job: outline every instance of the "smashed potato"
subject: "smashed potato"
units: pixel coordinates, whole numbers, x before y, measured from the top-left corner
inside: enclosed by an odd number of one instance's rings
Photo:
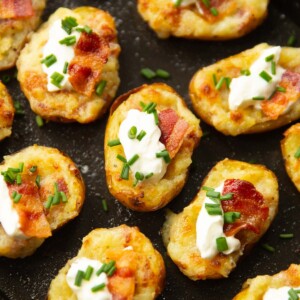
[[[220,252],[212,258],[203,259],[196,245],[196,222],[204,200],[206,196],[205,190],[201,189],[192,203],[177,215],[171,212],[167,212],[167,218],[162,230],[163,240],[168,253],[171,258],[181,271],[192,280],[213,279],[228,277],[229,273],[235,268],[236,264],[243,252],[247,252],[260,238],[267,231],[277,212],[278,202],[278,185],[277,180],[274,174],[263,166],[250,164],[243,162],[225,159],[214,166],[203,182],[202,187],[218,188],[226,179],[232,179],[245,181],[253,185],[258,192],[263,196],[263,202],[266,208],[252,209],[259,224],[259,229],[256,233],[243,227],[235,236],[241,243],[240,250],[235,251],[230,254],[226,255]],[[246,198],[242,198],[239,206],[235,209],[241,213],[241,218],[243,218],[243,212],[240,207],[248,207],[249,203],[254,203],[253,199],[244,203]],[[267,210],[264,221],[263,222],[260,213]],[[224,210],[224,200],[222,200],[222,205]],[[228,204],[232,200],[228,200]]]
[[[118,74],[118,57],[120,49],[116,36],[116,30],[113,18],[107,13],[96,8],[90,7],[80,7],[73,10],[65,8],[60,8],[49,18],[48,22],[44,23],[37,32],[32,35],[30,41],[22,51],[17,62],[18,74],[18,79],[33,111],[44,118],[50,120],[64,122],[72,122],[87,123],[95,120],[103,115],[114,97],[120,81]],[[81,37],[86,37],[81,44],[81,38],[76,45],[84,48],[77,51],[78,53],[72,61],[77,61],[74,68],[71,71],[71,62],[66,72],[73,72],[69,78],[73,77],[72,89],[62,89],[58,91],[49,92],[47,88],[47,75],[42,70],[43,47],[48,42],[49,29],[57,20],[66,18],[69,17],[75,18],[79,24],[87,25],[88,30],[92,30],[92,34],[82,33]],[[102,62],[102,71],[91,71],[92,69],[85,66],[87,62],[92,65],[97,60],[92,56],[101,48],[93,49],[95,43],[90,41],[92,35],[98,41],[100,45],[105,45],[105,56]],[[96,72],[98,77],[100,72],[100,82],[105,82],[104,88],[98,93],[96,86],[89,85],[89,93],[77,91],[84,88]],[[76,82],[77,90],[74,87]]]
[[[7,137],[11,135],[12,131],[12,126],[14,115],[15,110],[14,109],[13,102],[5,86],[0,82],[0,141]]]
[[[68,261],[51,283],[48,293],[48,299],[77,299],[66,280],[66,275],[73,261],[79,257],[85,257],[91,259],[98,260],[103,263],[115,260],[117,268],[115,274],[108,278],[110,290],[113,294],[114,299],[133,299],[137,300],[144,299],[154,299],[161,293],[164,285],[165,273],[165,268],[163,260],[159,252],[154,249],[149,239],[142,234],[137,227],[129,227],[125,224],[118,227],[108,229],[104,228],[96,229],[89,233],[83,240],[83,244],[76,257]],[[131,271],[134,275],[133,288],[133,297],[128,297],[118,298],[118,294],[113,293],[115,290],[126,290],[126,282],[122,281],[117,281],[115,277],[122,276],[122,268],[118,269],[118,257],[124,256],[131,260]],[[113,282],[118,283],[117,288]]]
[[[37,28],[40,23],[42,14],[46,4],[46,0],[23,0],[22,6],[20,1],[15,1],[14,6],[18,11],[12,11],[6,7],[1,7],[0,18],[0,38],[1,42],[0,47],[0,70],[4,70],[13,67],[15,64],[19,54],[24,45],[25,44],[30,33]],[[23,10],[19,12],[18,7]],[[12,1],[6,1],[7,3]],[[28,3],[27,5],[23,3]]]
[[[188,168],[192,162],[191,157],[194,149],[198,143],[202,133],[199,127],[199,121],[190,111],[180,96],[170,87],[161,83],[157,83],[150,85],[144,85],[121,96],[115,101],[111,109],[109,119],[107,123],[105,137],[105,144],[104,148],[106,177],[107,183],[110,193],[124,205],[133,210],[140,211],[154,211],[168,204],[182,189],[186,181],[188,173]],[[160,116],[164,112],[171,112],[180,123],[186,126],[181,136],[179,126],[170,125],[172,138],[166,140],[173,141],[170,146],[170,155],[174,155],[167,167],[165,175],[157,182],[153,182],[145,180],[136,185],[135,182],[134,174],[130,174],[128,180],[122,179],[120,175],[123,167],[123,162],[116,158],[118,155],[124,156],[124,150],[122,145],[111,147],[107,144],[118,137],[119,129],[129,110],[133,109],[142,110],[141,105],[144,101],[145,105],[153,102],[156,107],[159,117],[158,127],[162,130],[163,121]],[[167,148],[168,150],[168,142],[164,142]],[[173,151],[176,143],[176,149],[173,154]],[[164,134],[163,130],[160,140]],[[168,121],[164,125],[168,126]]]
[[[177,37],[181,37],[194,39],[213,40],[226,40],[240,37],[255,29],[265,19],[267,12],[268,0],[258,1],[260,0],[249,0],[245,1],[237,0],[223,1],[211,0],[208,8],[202,0],[189,1],[183,0],[180,6],[176,6],[175,1],[169,0],[138,0],[138,10],[142,17],[157,34],[161,38],[166,38],[172,35]]]
[[[285,286],[293,288],[299,288],[300,284],[300,265],[292,264],[288,269],[280,272],[272,276],[266,275],[261,275],[256,277],[252,279],[249,279],[243,284],[243,288],[241,292],[235,296],[233,300],[262,300],[264,295],[270,287],[271,288],[277,289]],[[286,297],[288,299],[288,293]]]
[[[206,122],[214,127],[219,131],[227,135],[235,136],[241,134],[263,132],[271,130],[292,122],[300,117],[300,91],[299,87],[300,83],[300,48],[293,48],[283,47],[279,59],[278,65],[287,70],[282,78],[283,84],[287,85],[286,88],[281,87],[283,92],[277,91],[271,95],[272,99],[268,99],[261,101],[261,109],[257,109],[253,106],[245,107],[240,107],[234,110],[230,110],[228,101],[229,97],[229,90],[227,82],[217,89],[213,79],[220,80],[222,77],[231,79],[241,76],[241,72],[248,70],[251,65],[260,55],[264,50],[271,47],[267,44],[259,44],[253,48],[222,60],[212,65],[199,70],[193,77],[190,83],[190,95],[195,112]]]
[[[10,236],[5,232],[2,225],[0,223],[0,256],[12,258],[24,257],[32,254],[44,241],[46,237],[51,236],[53,231],[59,228],[78,215],[84,202],[85,192],[85,187],[80,172],[71,159],[56,149],[35,145],[26,148],[14,154],[10,155],[4,157],[4,161],[0,166],[0,172],[5,172],[11,168],[18,170],[23,163],[22,170],[20,171],[21,184],[14,181],[7,183],[9,190],[13,196],[14,193],[21,195],[20,201],[14,204],[14,208],[18,211],[21,225],[21,230],[26,233],[26,238]],[[56,189],[60,195],[57,203],[53,203],[56,193]],[[43,222],[41,227],[37,222]]]

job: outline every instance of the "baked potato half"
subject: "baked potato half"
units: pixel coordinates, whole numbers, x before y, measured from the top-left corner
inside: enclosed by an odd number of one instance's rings
[[[235,136],[239,134],[265,132],[279,127],[294,121],[300,117],[300,87],[300,49],[296,48],[282,47],[277,68],[283,68],[286,70],[280,83],[281,88],[281,92],[276,90],[269,99],[264,100],[254,97],[253,100],[263,100],[252,102],[261,103],[261,108],[256,110],[255,105],[243,106],[231,110],[229,107],[229,96],[231,91],[228,85],[231,87],[232,83],[225,82],[219,87],[216,81],[219,83],[222,78],[230,81],[231,79],[241,77],[241,73],[248,71],[251,66],[265,50],[272,48],[266,43],[257,45],[253,48],[222,60],[212,65],[199,70],[193,77],[190,83],[189,89],[193,107],[197,115],[206,122],[211,125],[224,134]]]
[[[270,171],[261,165],[255,165],[233,160],[225,159],[214,166],[202,183],[202,187],[191,204],[178,214],[168,211],[162,230],[162,237],[168,253],[171,258],[183,274],[193,280],[214,279],[228,277],[229,273],[233,270],[242,254],[246,252],[256,243],[269,227],[277,212],[278,202],[278,184],[275,175]],[[228,211],[227,203],[233,206],[228,210],[240,213],[240,218],[234,224],[224,224],[223,231],[227,237],[233,234],[240,242],[240,248],[226,256],[223,252],[216,252],[217,254],[211,258],[202,258],[196,242],[197,236],[205,234],[200,232],[201,226],[196,231],[196,225],[198,221],[198,217],[207,195],[203,187],[207,187],[215,189],[224,183],[224,193],[227,180],[233,180],[233,182],[241,182],[246,192],[252,190],[252,196],[245,194],[241,194],[239,189],[229,191],[234,196],[229,201],[223,200],[221,201],[224,212]],[[253,222],[254,227],[244,225],[249,222],[246,218],[255,219],[256,225]],[[260,206],[255,206],[258,201],[253,195],[260,194],[261,200]],[[209,238],[213,240],[213,232],[211,228]],[[253,231],[255,226],[258,230]],[[240,200],[236,199],[240,196]]]
[[[291,264],[288,269],[280,272],[272,276],[266,275],[261,275],[256,277],[252,279],[248,279],[244,284],[241,292],[235,296],[233,300],[263,300],[264,295],[270,288],[274,289],[278,289],[284,287],[288,287],[286,293],[286,297],[282,296],[287,299],[289,298],[288,292],[289,288],[299,288],[300,284],[300,266],[295,264]]]
[[[90,7],[79,7],[72,10],[65,8],[60,8],[51,16],[47,22],[43,24],[37,32],[32,35],[30,41],[22,51],[17,62],[18,73],[18,77],[21,87],[29,102],[32,110],[37,114],[48,120],[63,122],[72,122],[87,123],[95,120],[103,115],[114,97],[120,81],[118,74],[119,65],[118,60],[120,49],[116,36],[116,30],[113,18],[108,13],[96,8]],[[61,70],[59,75],[64,76],[62,73],[69,75],[69,83],[72,76],[72,87],[65,88],[55,91],[49,91],[47,84],[47,76],[42,67],[45,63],[43,59],[43,50],[48,40],[52,26],[59,20],[67,20],[74,18],[88,33],[82,32],[75,46],[75,56],[66,66],[66,70]],[[59,52],[57,55],[57,63],[59,60]],[[98,89],[98,83],[103,85]],[[66,41],[67,45],[73,46]]]
[[[105,167],[107,184],[111,194],[124,205],[133,210],[140,211],[153,211],[163,207],[171,201],[182,189],[186,181],[188,174],[188,168],[192,162],[191,157],[194,149],[198,143],[202,133],[199,125],[199,121],[187,107],[183,99],[170,87],[161,83],[157,83],[150,85],[144,85],[129,92],[119,97],[113,104],[110,111],[110,115],[106,126],[104,152],[105,156]],[[166,172],[162,178],[156,181],[146,180],[140,182],[136,185],[133,171],[131,171],[127,180],[122,179],[122,171],[124,167],[124,163],[117,158],[124,155],[124,145],[121,144],[114,147],[109,146],[109,142],[118,138],[120,128],[130,110],[142,110],[141,103],[147,106],[151,103],[155,106],[158,113],[158,120],[157,125],[160,129],[160,142],[164,136],[164,144],[171,156],[171,162],[167,165]],[[143,124],[137,124],[136,127],[143,126]],[[166,118],[161,116],[166,113]],[[166,133],[166,128],[171,129]],[[169,123],[169,116],[172,120]],[[182,132],[181,124],[184,129]],[[140,123],[144,123],[143,119]],[[146,144],[145,148],[149,148]]]
[[[15,1],[9,0],[7,1],[1,1],[0,14],[0,38],[1,42],[0,47],[0,70],[4,70],[14,66],[21,50],[26,42],[29,34],[37,28],[40,23],[42,14],[46,4],[46,0],[21,0]]]
[[[209,1],[191,0],[184,0],[177,6],[178,1],[166,0],[138,0],[138,11],[142,17],[156,33],[159,38],[167,38],[171,35],[184,38],[210,40],[224,40],[238,38],[248,33],[261,24],[267,14],[268,0],[258,1],[260,0],[251,0],[243,1],[239,0],[221,1],[213,0]]]
[[[12,127],[14,115],[15,111],[12,99],[8,92],[8,91],[4,85],[0,81],[0,141],[7,137],[11,135],[12,131]]]
[[[48,300],[57,299],[78,299],[67,283],[66,276],[74,260],[81,257],[84,257],[106,263],[112,260],[116,261],[116,272],[110,277],[108,277],[108,284],[110,292],[113,294],[113,299],[155,299],[162,291],[164,285],[165,275],[165,269],[164,262],[159,252],[154,249],[149,239],[142,234],[137,227],[130,227],[126,225],[123,225],[109,229],[103,228],[96,229],[89,233],[83,240],[83,244],[76,257],[68,261],[51,283],[48,293]],[[127,271],[123,267],[129,264]],[[121,266],[120,259],[124,260]]]
[[[18,212],[19,218],[18,222],[21,226],[22,236],[8,235],[0,222],[0,256],[12,258],[24,257],[32,254],[44,241],[48,237],[52,235],[52,232],[59,228],[79,214],[85,198],[85,186],[79,170],[71,159],[57,149],[35,145],[26,148],[16,153],[4,157],[4,161],[0,166],[0,171],[4,178],[7,184],[14,210]],[[19,200],[14,197],[18,195],[21,196]]]

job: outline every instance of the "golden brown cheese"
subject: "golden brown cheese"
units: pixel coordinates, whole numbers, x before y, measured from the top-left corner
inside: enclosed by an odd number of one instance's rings
[[[237,262],[242,254],[240,251],[236,251],[231,254],[227,255],[220,253],[212,259],[203,259],[200,255],[199,251],[196,245],[196,222],[207,193],[201,189],[191,204],[184,209],[182,213],[176,214],[168,211],[167,218],[162,230],[163,238],[168,254],[181,271],[192,280],[213,279],[228,277],[229,273],[235,268]],[[253,184],[258,192],[263,195],[265,204],[269,209],[269,213],[258,234],[248,230],[243,230],[238,233],[236,237],[241,241],[241,251],[245,253],[256,243],[269,227],[277,212],[278,204],[278,185],[276,177],[273,173],[261,165],[255,165],[233,160],[225,159],[215,165],[203,181],[202,186],[217,188],[227,179],[239,179],[247,181]]]
[[[226,40],[241,37],[260,25],[267,15],[268,0],[231,0],[225,1],[215,0],[211,0],[211,5],[217,7],[218,12],[217,16],[212,15],[199,0],[202,12],[201,15],[195,4],[183,7],[175,7],[173,0],[138,0],[138,10],[142,17],[157,34],[161,38],[166,38],[172,35],[177,37],[181,37],[193,39],[216,40]]]
[[[262,111],[253,107],[241,108],[231,111],[228,104],[229,91],[225,83],[219,91],[215,88],[213,80],[213,74],[217,75],[217,79],[224,77],[234,78],[240,76],[240,71],[248,69],[256,59],[260,56],[261,52],[270,47],[268,44],[259,44],[253,48],[222,60],[212,65],[199,70],[193,77],[190,83],[190,95],[194,109],[197,115],[206,122],[214,127],[218,130],[226,135],[231,135],[235,136],[240,134],[249,133],[263,132],[271,130],[292,122],[300,117],[300,101],[296,101],[285,113],[281,114],[275,120],[271,115],[267,115]],[[300,73],[300,49],[283,47],[278,64],[285,69],[293,72]]]
[[[88,123],[95,120],[103,115],[114,97],[119,84],[118,67],[119,69],[118,59],[120,48],[119,44],[117,43],[116,30],[113,18],[107,13],[94,7],[80,7],[73,10],[65,8],[60,8],[49,18],[48,22],[44,23],[38,31],[32,35],[30,41],[22,51],[17,63],[18,73],[18,80],[20,81],[21,87],[27,98],[33,111],[44,118],[54,121]],[[43,72],[41,62],[43,55],[43,48],[48,39],[48,33],[50,28],[55,21],[70,16],[76,18],[79,24],[87,25],[97,34],[109,44],[110,50],[110,54],[107,61],[103,66],[101,74],[101,79],[107,82],[106,86],[101,96],[98,96],[94,91],[90,97],[79,93],[74,90],[65,90],[54,92],[48,92],[47,87],[47,75]]]
[[[181,97],[171,88],[165,84],[158,83],[150,85],[144,85],[121,96],[115,101],[111,109],[109,119],[106,126],[105,141],[104,149],[105,155],[105,167],[107,184],[111,194],[124,205],[136,211],[151,211],[156,210],[164,206],[168,203],[180,192],[186,181],[188,173],[188,168],[192,162],[191,157],[194,149],[198,143],[202,133],[199,125],[199,121],[190,111]],[[122,168],[122,162],[115,158],[119,154],[124,156],[123,146],[110,147],[107,145],[108,141],[118,138],[119,127],[130,109],[140,109],[140,102],[148,103],[153,102],[157,104],[157,110],[162,111],[166,109],[171,109],[175,111],[179,117],[186,121],[189,127],[186,132],[181,145],[176,155],[168,166],[167,171],[163,178],[156,184],[145,181],[133,187],[134,180],[131,175],[129,180],[121,180],[120,175]]]
[[[46,4],[46,0],[32,0],[32,6],[34,13],[32,16],[21,18],[10,18],[0,19],[0,41],[1,39],[0,48],[0,70],[8,69],[14,66],[21,50],[26,42],[28,37],[31,32],[37,28],[40,23],[41,17]]]
[[[118,254],[127,251],[131,252],[134,256],[134,261],[133,265],[136,265],[134,295],[133,300],[155,299],[162,291],[164,285],[165,273],[165,269],[164,262],[159,252],[154,249],[149,239],[142,234],[137,227],[128,227],[126,224],[121,226],[108,229],[104,228],[95,229],[86,236],[83,240],[83,244],[76,257],[68,261],[51,283],[48,293],[48,300],[54,300],[58,299],[65,300],[75,300],[76,297],[68,285],[66,279],[66,275],[74,259],[80,257],[98,260],[103,263],[108,262],[115,259]],[[118,282],[119,286],[115,288],[122,290],[122,282]],[[127,264],[124,261],[122,265]]]
[[[0,172],[5,171],[9,168],[18,168],[20,163],[24,163],[24,169],[21,176],[26,178],[31,177],[34,184],[37,176],[40,176],[40,187],[38,190],[38,195],[34,194],[36,201],[40,201],[44,209],[44,213],[49,224],[52,232],[59,228],[79,214],[83,204],[85,196],[85,186],[79,170],[71,159],[57,149],[35,145],[26,148],[14,154],[4,157],[4,161],[0,166]],[[4,256],[12,258],[23,257],[30,255],[43,243],[44,238],[38,238],[34,237],[27,239],[20,239],[8,236],[5,232],[0,223],[0,256]],[[56,205],[46,208],[48,197],[54,194],[54,184],[57,183],[59,191],[63,191],[67,197],[67,202]],[[31,173],[30,168],[34,166],[38,167]]]
[[[252,279],[248,279],[244,284],[241,292],[235,296],[233,300],[263,300],[263,297],[269,288],[279,288],[285,286],[296,287],[300,287],[300,265],[292,264],[288,269],[280,272],[272,276],[266,275],[261,275],[256,277]]]

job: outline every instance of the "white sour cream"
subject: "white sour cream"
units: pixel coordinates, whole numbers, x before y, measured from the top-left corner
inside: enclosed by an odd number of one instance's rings
[[[188,6],[196,3],[196,0],[183,0],[180,5],[182,7]],[[174,5],[177,1],[178,0],[173,0]]]
[[[221,205],[222,215],[209,215],[205,207],[205,203],[216,204],[212,200],[206,197],[203,204],[197,219],[196,226],[196,244],[202,258],[207,259],[211,259],[219,253],[216,243],[216,239],[220,237],[225,237],[228,245],[228,250],[222,252],[227,255],[239,249],[240,249],[240,241],[233,236],[228,237],[224,234],[223,230],[224,222],[224,213]],[[220,193],[223,189],[223,184],[214,190]]]
[[[3,176],[3,175],[0,174],[0,200],[1,198],[0,205],[0,222],[6,234],[12,237],[22,238],[26,238],[26,237],[20,229],[21,227],[19,220],[19,214],[13,206],[13,202],[10,196],[8,188]]]
[[[272,94],[281,80],[282,76],[285,71],[282,67],[278,66],[278,62],[280,55],[281,51],[281,47],[277,46],[278,47],[272,47],[265,50],[263,52],[257,60],[251,65],[250,70],[251,74],[248,76],[240,76],[236,78],[232,79],[230,86],[229,102],[229,106],[230,110],[235,110],[240,107],[244,107],[253,106],[257,109],[261,109],[261,102],[258,100],[253,100],[253,98],[259,96],[264,97],[264,99],[268,99]],[[276,73],[274,76],[271,71],[271,62],[266,62],[265,58],[271,55],[274,55],[274,61],[276,64]],[[262,71],[266,71],[270,75],[272,76],[272,80],[268,82],[259,75]]]
[[[278,288],[269,288],[265,294],[264,293],[263,300],[288,300],[290,296],[289,296],[288,292],[291,288],[292,287],[285,286],[284,287]],[[293,287],[293,289],[300,289],[300,287]]]
[[[157,125],[155,124],[154,115],[139,111],[140,110],[132,109],[128,111],[127,116],[121,124],[119,130],[119,138],[124,150],[127,161],[131,159],[135,154],[139,155],[139,159],[130,167],[134,177],[135,172],[139,172],[145,175],[152,173],[154,174],[147,180],[155,182],[159,181],[163,177],[166,172],[167,166],[163,158],[157,158],[155,154],[162,151],[166,148],[159,140],[161,136],[161,131]],[[138,139],[131,139],[127,136],[129,131],[134,125],[137,129],[137,135],[143,130],[147,133],[140,142]]]
[[[54,92],[63,89],[73,89],[68,79],[69,77],[68,73],[66,74],[63,73],[64,67],[66,62],[70,63],[70,62],[74,57],[74,50],[75,46],[79,39],[81,33],[73,29],[72,33],[69,36],[67,33],[62,27],[61,20],[57,20],[52,25],[49,30],[49,35],[48,40],[43,49],[43,59],[52,54],[56,56],[57,61],[48,68],[43,62],[42,66],[43,72],[47,74],[47,88],[49,92]],[[64,75],[64,78],[60,84],[60,88],[56,86],[51,83],[51,77],[54,72],[58,72],[59,74]],[[76,36],[76,42],[74,45],[68,46],[58,42],[70,36]]]
[[[112,300],[112,295],[109,291],[107,287],[108,281],[107,275],[105,273],[101,273],[98,277],[95,273],[101,268],[102,264],[101,262],[83,257],[79,257],[72,264],[66,276],[66,279],[69,286],[76,295],[78,300]],[[94,270],[90,279],[91,280],[87,280],[83,279],[79,287],[74,284],[77,273],[80,270],[85,272],[89,265],[90,266],[95,269]],[[96,292],[92,292],[92,288],[103,283],[106,285],[104,288]]]

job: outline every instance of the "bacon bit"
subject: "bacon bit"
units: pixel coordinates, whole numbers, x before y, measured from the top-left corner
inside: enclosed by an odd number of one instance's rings
[[[162,133],[160,141],[165,145],[168,152],[171,158],[175,157],[181,146],[183,142],[184,137],[190,125],[183,119],[178,117],[175,111],[171,109],[167,109],[160,112],[158,116],[159,118],[159,127]]]
[[[22,198],[18,203],[14,204],[14,208],[17,210],[19,217],[21,227],[21,231],[27,236],[30,237],[45,238],[51,236],[51,229],[49,224],[44,213],[44,209],[42,203],[40,202],[40,198],[37,186],[29,177],[22,176],[22,184],[18,186],[19,185],[13,184],[14,185],[8,184],[10,195],[15,191],[20,194],[22,194]]]
[[[224,186],[222,194],[233,193],[233,198],[229,200],[225,200],[221,201],[224,212],[236,211],[241,213],[241,217],[235,223],[231,224],[224,224],[224,231],[227,236],[231,236],[236,234],[241,230],[245,229],[250,230],[257,234],[259,234],[264,221],[267,219],[269,212],[269,208],[265,205],[263,195],[259,192],[258,192],[253,184],[247,181],[236,179],[229,179],[224,182]]]
[[[2,0],[0,3],[0,19],[9,19],[16,18],[14,19],[31,17],[34,15],[34,11],[32,5],[32,1],[30,0]]]
[[[262,101],[261,106],[263,113],[269,118],[273,120],[277,119],[280,115],[284,114],[287,107],[289,103],[296,102],[300,97],[300,73],[290,71],[286,71],[283,75],[281,81],[278,85],[286,89],[285,93],[280,92],[276,92],[273,97],[269,100]]]
[[[116,261],[116,270],[113,276],[109,277],[108,288],[110,292],[111,292],[113,296],[113,300],[132,300],[135,292],[135,276],[137,269],[137,260],[136,253],[131,250],[124,250],[122,251],[111,251],[108,256],[112,259]]]
[[[65,180],[63,179],[65,178],[61,178],[56,181],[58,185],[58,190],[63,192],[67,194],[69,192],[68,190],[68,186]]]
[[[90,34],[83,32],[80,37],[79,40],[74,49],[75,55],[70,64],[68,72],[70,76],[69,80],[73,87],[76,92],[83,94],[89,97],[91,96],[95,89],[96,84],[100,81],[103,66],[107,61],[110,54],[110,50],[108,41],[100,36],[94,32]]]

